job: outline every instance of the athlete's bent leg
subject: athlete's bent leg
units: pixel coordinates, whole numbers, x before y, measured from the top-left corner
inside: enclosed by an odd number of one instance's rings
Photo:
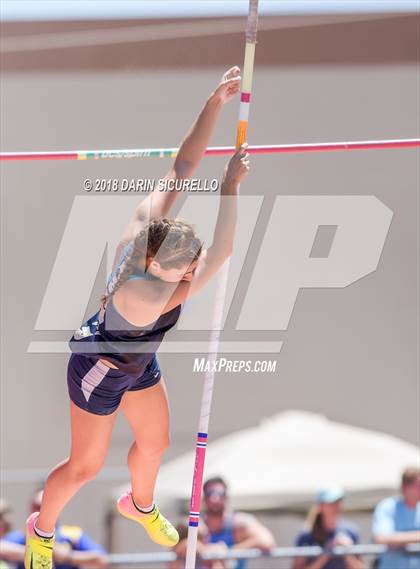
[[[131,475],[132,491],[125,494],[118,500],[118,510],[124,516],[142,525],[152,540],[156,543],[169,547],[176,545],[179,540],[178,532],[162,514],[153,502],[154,489],[162,455],[169,444],[169,408],[166,389],[162,378],[156,385],[143,390],[126,392],[123,398],[121,407],[127,418],[133,431],[135,441],[129,452],[128,463]],[[145,513],[141,510],[153,506],[152,510]]]
[[[47,532],[53,532],[57,521],[62,510],[72,497],[85,483],[94,478],[102,466],[106,456],[117,412],[107,415],[98,415],[90,413],[81,409],[71,402],[70,414],[71,418],[71,432],[72,440],[70,457],[55,467],[48,477],[44,490],[40,513],[36,523],[37,529]]]
[[[143,390],[127,392],[123,396],[121,407],[132,429],[135,441],[131,447],[128,456],[128,465],[130,472],[133,498],[138,506],[146,508],[153,504],[153,497],[156,480],[162,456],[169,445],[169,407],[166,389],[163,378],[156,385]]]

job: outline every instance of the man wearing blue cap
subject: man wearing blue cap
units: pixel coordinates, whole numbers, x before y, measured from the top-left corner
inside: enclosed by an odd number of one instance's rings
[[[330,487],[322,490],[318,493],[315,506],[311,508],[306,521],[306,529],[299,534],[295,543],[296,547],[305,546],[320,546],[327,550],[337,546],[350,546],[359,543],[359,534],[355,525],[341,519],[342,507],[342,502],[344,498],[344,492],[342,488],[336,487]],[[363,563],[357,556],[349,555],[334,558],[328,551],[316,558],[299,557],[294,560],[293,569],[361,569],[365,567]]]

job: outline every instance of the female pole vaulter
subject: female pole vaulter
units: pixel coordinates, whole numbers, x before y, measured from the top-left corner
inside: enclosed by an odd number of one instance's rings
[[[244,144],[228,163],[222,178],[220,203],[212,245],[204,251],[191,225],[176,219],[166,218],[179,192],[161,192],[156,188],[136,209],[117,248],[114,264],[102,302],[101,310],[76,331],[70,342],[73,353],[68,366],[72,442],[70,456],[54,468],[48,477],[40,510],[28,517],[25,562],[25,569],[53,569],[54,530],[60,513],[75,493],[87,482],[95,477],[104,463],[118,409],[123,411],[132,429],[134,440],[128,454],[128,465],[131,476],[131,491],[120,497],[117,506],[122,515],[142,525],[152,540],[159,545],[172,546],[178,542],[178,534],[170,522],[165,519],[154,502],[154,489],[162,455],[169,443],[169,413],[166,389],[155,353],[165,334],[178,320],[182,303],[205,285],[232,253],[235,228],[238,186],[249,170],[249,157]],[[222,107],[240,91],[240,71],[237,66],[226,72],[183,141],[173,166],[164,180],[180,180],[190,178],[196,170],[207,147]],[[127,346],[127,350],[86,353],[86,342],[98,341],[108,346]],[[129,350],[130,343],[145,349]]]

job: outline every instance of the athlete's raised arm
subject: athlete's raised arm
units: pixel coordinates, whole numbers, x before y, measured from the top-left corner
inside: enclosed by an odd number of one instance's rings
[[[184,302],[186,298],[196,293],[205,285],[232,253],[237,217],[237,197],[239,185],[249,171],[249,155],[247,151],[247,144],[243,144],[231,159],[225,169],[221,185],[220,204],[212,244],[209,248],[202,252],[198,260],[193,263],[188,268],[180,282],[176,283],[158,282],[162,292],[161,303],[169,299],[164,308],[159,302],[159,298],[154,299],[161,312],[165,312]]]
[[[214,130],[222,106],[232,99],[240,91],[240,67],[232,67],[223,76],[218,86],[207,100],[198,117],[184,138],[173,166],[163,179],[168,180],[184,179],[189,178],[194,174],[204,154]],[[157,185],[145,200],[144,198],[136,209],[124,233],[122,241],[126,243],[132,240],[142,228],[146,224],[152,219],[167,216],[179,192],[173,191],[160,191]]]

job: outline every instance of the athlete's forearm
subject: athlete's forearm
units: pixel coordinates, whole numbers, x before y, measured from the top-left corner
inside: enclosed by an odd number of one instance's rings
[[[171,191],[160,191],[169,180],[191,178],[200,162],[209,143],[222,107],[225,104],[238,94],[240,87],[240,71],[238,67],[233,67],[224,74],[221,81],[213,93],[209,97],[199,115],[182,142],[173,166],[145,200],[144,198],[136,209],[123,236],[123,241],[130,241],[150,219],[168,215],[179,193]]]
[[[223,76],[219,84],[207,101],[197,119],[187,134],[180,148],[175,164],[174,168],[177,173],[177,177],[188,177],[192,175],[200,162],[208,145],[216,123],[223,105],[234,98],[239,93],[240,87],[240,68],[236,66],[228,70]]]
[[[247,144],[243,144],[231,159],[225,169],[222,181],[220,193],[221,193],[219,209],[214,234],[213,243],[211,248],[213,255],[224,257],[230,256],[232,254],[237,217],[237,197],[240,183],[249,171],[249,156],[247,150]]]
[[[207,101],[199,116],[187,134],[180,148],[172,170],[167,174],[166,178],[190,178],[196,170],[207,147],[223,103],[220,95],[213,94]],[[141,201],[135,211],[134,217],[131,221],[125,235],[128,242],[140,229],[138,222],[147,223],[154,218],[168,215],[179,194],[175,191],[160,191],[157,185],[149,196]]]
[[[219,254],[224,257],[230,256],[232,252],[237,220],[237,196],[239,183],[234,180],[225,180],[222,183],[219,209],[215,227],[212,248],[213,252]]]
[[[222,99],[218,94],[214,93],[208,99],[196,120],[185,137],[182,143],[175,161],[174,169],[179,177],[190,177],[197,168],[203,156],[212,135],[223,104]]]

